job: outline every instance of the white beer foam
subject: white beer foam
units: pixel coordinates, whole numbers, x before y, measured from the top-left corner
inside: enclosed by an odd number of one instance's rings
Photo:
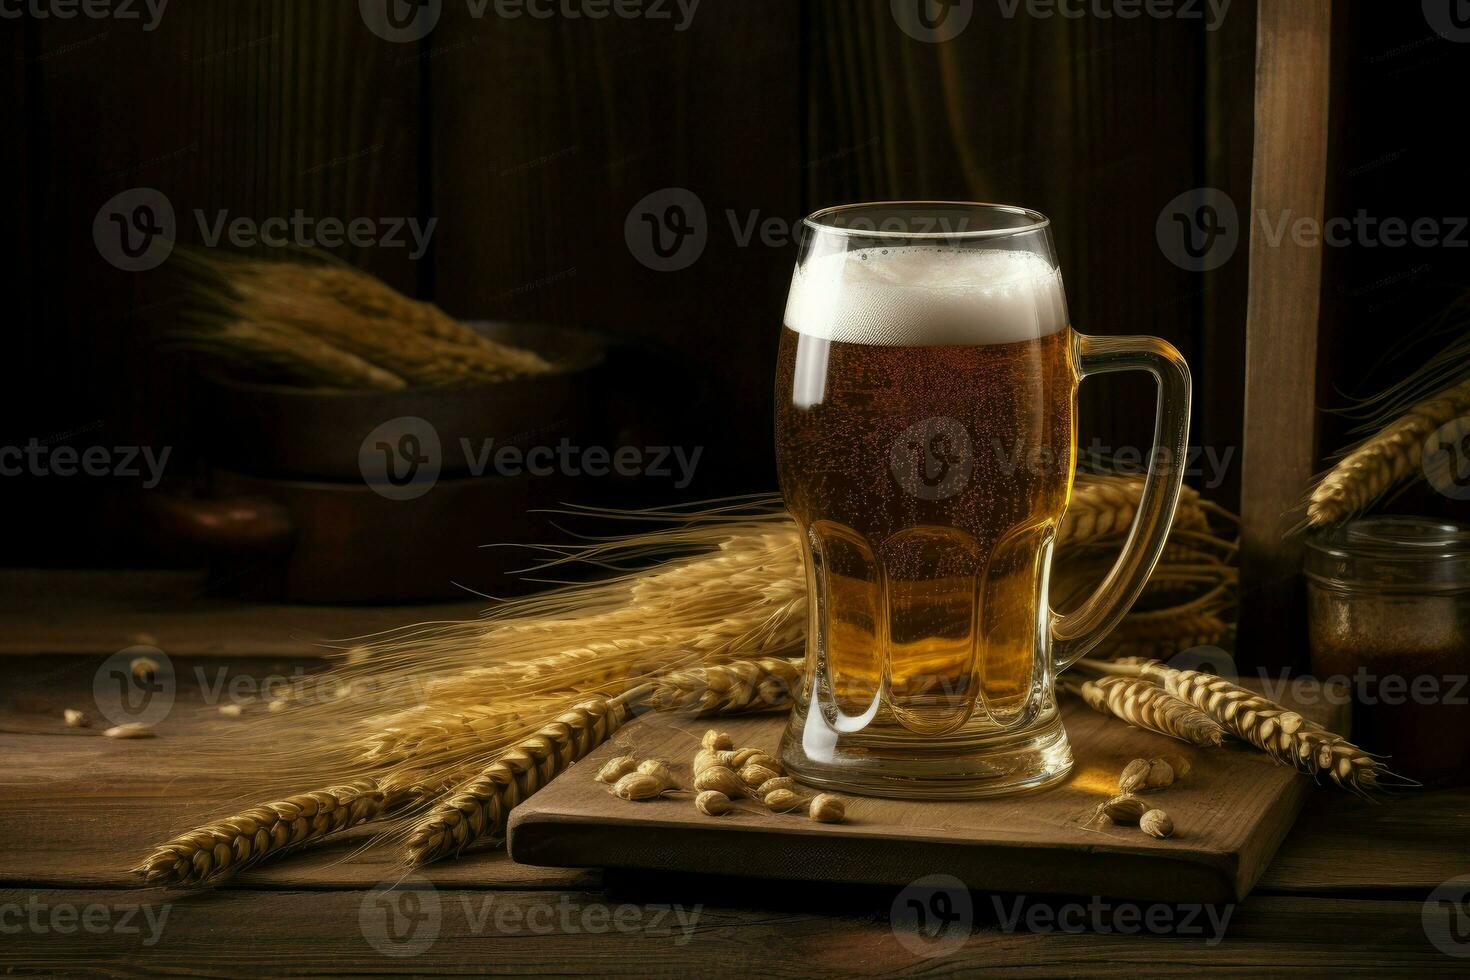
[[[1036,339],[1061,329],[1068,322],[1060,273],[1044,258],[1031,252],[927,246],[901,246],[857,249],[809,258],[794,276],[785,313],[785,325],[797,333],[823,339],[878,346],[944,346],[1001,344]]]

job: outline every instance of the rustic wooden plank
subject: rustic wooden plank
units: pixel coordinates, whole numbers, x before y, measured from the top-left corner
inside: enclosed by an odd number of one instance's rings
[[[1219,266],[1201,273],[1204,288],[1202,341],[1192,380],[1199,419],[1190,441],[1230,461],[1218,475],[1219,487],[1207,488],[1209,497],[1238,512],[1241,486],[1239,453],[1243,442],[1246,323],[1249,288],[1249,240],[1237,230],[1236,252]],[[1218,30],[1206,32],[1204,67],[1205,154],[1202,186],[1220,190],[1233,202],[1250,201],[1254,122],[1252,113],[1243,109],[1253,104],[1256,72],[1256,0],[1234,0]],[[1245,220],[1238,211],[1237,222]]]
[[[127,887],[133,882],[126,870],[150,843],[231,808],[231,799],[221,794],[182,798],[174,779],[203,775],[185,768],[181,753],[158,753],[169,742],[111,743],[0,735],[0,754],[13,761],[0,783],[8,802],[0,811],[0,837],[15,845],[0,851],[0,881],[72,886]],[[1463,829],[1470,817],[1470,788],[1404,795],[1373,805],[1327,789],[1311,794],[1297,822],[1257,886],[1257,893],[1304,894],[1409,892],[1419,895],[1464,872]],[[394,872],[398,852],[388,844],[357,854],[351,849],[371,836],[366,832],[354,835],[351,846],[334,847],[265,866],[237,879],[230,887],[267,888],[362,887]],[[504,884],[579,887],[597,879],[579,872],[514,865],[497,852],[471,855],[432,867],[430,879],[460,887],[497,887]],[[97,759],[111,755],[114,765],[100,766]]]
[[[1423,895],[1449,879],[1465,874],[1469,864],[1463,829],[1470,824],[1470,786],[1426,792],[1405,791],[1381,802],[1369,802],[1327,789],[1311,795],[1290,837],[1284,842],[1258,886],[1259,892],[1327,895],[1346,892],[1373,893],[1403,892]]]
[[[253,677],[284,676],[301,664],[180,659],[185,706],[160,724],[158,739],[120,743],[98,737],[95,730],[65,729],[59,714],[65,706],[92,710],[91,678],[97,659],[73,657],[8,661],[0,674],[0,744],[0,756],[7,760],[0,783],[8,805],[0,809],[0,837],[13,845],[0,851],[0,881],[67,886],[129,887],[134,879],[126,872],[151,843],[254,801],[241,799],[232,774],[217,772],[212,758],[189,750],[203,736],[238,724],[200,711],[196,668],[205,670],[205,684],[216,683],[219,670]],[[1381,805],[1365,804],[1330,789],[1311,794],[1303,817],[1281,848],[1259,888],[1277,893],[1425,891],[1463,871],[1462,829],[1470,809],[1470,789],[1401,795]],[[227,886],[257,889],[363,887],[396,872],[397,849],[389,843],[358,852],[374,831],[365,828],[336,845],[263,866]],[[433,866],[427,873],[434,882],[459,887],[580,887],[597,882],[595,873],[519,866],[493,851]]]
[[[224,797],[185,797],[155,778],[132,794],[131,776],[114,774],[105,785],[94,786],[90,792],[68,781],[20,786],[6,781],[7,804],[0,812],[0,829],[8,843],[0,853],[0,882],[50,887],[135,888],[141,883],[131,871],[152,846],[205,820],[236,812],[250,801]],[[384,880],[397,880],[405,871],[398,842],[379,839],[380,830],[363,826],[315,849],[244,872],[217,887],[249,890],[373,888]],[[602,875],[592,870],[541,868],[513,863],[501,849],[489,849],[461,860],[433,866],[422,874],[437,885],[473,889],[598,887]],[[127,752],[125,774],[151,765],[140,753]]]
[[[899,884],[942,870],[979,889],[1109,895],[1138,901],[1234,901],[1251,891],[1310,791],[1310,779],[1275,764],[1255,750],[1201,750],[1119,724],[1067,698],[1063,711],[1077,764],[1070,779],[1047,792],[985,800],[932,802],[852,798],[844,824],[822,826],[797,815],[773,814],[754,804],[718,821],[701,815],[683,798],[637,804],[618,800],[590,777],[610,757],[625,753],[672,760],[685,786],[702,726],[651,715],[621,730],[617,743],[604,746],[512,812],[509,845],[512,858],[545,865],[619,867],[807,880]],[[1175,837],[1163,841],[1095,819],[1095,808],[1116,791],[1118,773],[1129,760],[1163,752],[1186,755],[1195,769],[1161,800],[1176,821]],[[775,755],[785,718],[769,717],[721,721],[739,744],[757,746]],[[1320,703],[1300,709],[1339,729],[1346,719],[1345,706]]]
[[[419,887],[411,892],[219,892],[186,896],[158,890],[116,891],[29,889],[0,890],[0,907],[20,929],[7,937],[3,957],[8,969],[225,976],[245,974],[543,973],[609,976],[893,976],[915,971],[938,977],[996,973],[1039,977],[1082,974],[1172,976],[1204,970],[1245,975],[1296,973],[1453,974],[1460,963],[1431,946],[1422,928],[1420,902],[1256,898],[1230,911],[1223,942],[1201,935],[1141,935],[1136,925],[1043,932],[1004,928],[1011,904],[1001,896],[975,895],[973,922],[956,923],[954,948],[934,946],[910,927],[890,920],[892,892],[855,895],[849,891],[798,889],[771,896],[773,903],[803,906],[783,911],[737,905],[711,895],[698,902],[643,903],[592,893],[470,892]],[[398,943],[387,938],[390,920]]]
[[[1300,538],[1285,538],[1290,511],[1298,504],[1317,466],[1316,437],[1317,336],[1321,287],[1322,249],[1320,240],[1296,240],[1289,231],[1277,242],[1272,237],[1283,219],[1322,222],[1327,165],[1331,52],[1331,12],[1328,0],[1260,3],[1259,9],[1252,192],[1247,213],[1265,218],[1251,221],[1241,513],[1242,659],[1264,661],[1266,648],[1283,653],[1294,666],[1305,661],[1305,629]],[[1269,645],[1258,642],[1268,636],[1288,642]]]
[[[0,634],[0,655],[110,653],[135,644],[153,645],[173,656],[258,657],[324,657],[340,641],[422,622],[477,618],[489,604],[486,600],[414,606],[306,606],[247,602],[205,594],[205,575],[190,571],[138,570],[128,572],[36,569],[4,569],[0,571],[0,617],[11,627]]]
[[[92,694],[93,658],[59,657],[29,662],[10,658],[0,675],[0,757],[8,760],[0,775],[6,805],[0,811],[0,881],[55,885],[128,888],[138,883],[130,872],[150,846],[213,819],[222,818],[260,801],[259,794],[243,794],[240,779],[261,780],[246,763],[234,771],[221,771],[220,758],[232,732],[249,723],[221,717],[202,695],[212,685],[225,692],[237,677],[282,684],[304,664],[175,659],[176,703],[148,740],[111,740],[99,735],[105,725]],[[381,826],[359,828],[322,847],[242,874],[227,886],[255,889],[369,887],[403,872],[397,842],[380,840]],[[467,861],[443,864],[428,873],[433,880],[463,887],[585,887],[601,880],[595,872],[523,868],[494,849]],[[97,719],[89,729],[66,729],[61,717],[64,706],[85,709]],[[196,751],[204,740],[213,738],[210,751]]]

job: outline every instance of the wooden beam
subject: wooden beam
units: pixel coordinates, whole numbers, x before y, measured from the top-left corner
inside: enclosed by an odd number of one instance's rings
[[[1331,16],[1329,0],[1261,0],[1258,11],[1255,128],[1251,200],[1247,216],[1250,238],[1242,479],[1242,658],[1272,666],[1306,661],[1301,576],[1302,541],[1285,536],[1290,517],[1317,466],[1315,402],[1322,253],[1320,240],[1296,242],[1290,232],[1277,238],[1282,219],[1314,221],[1319,229],[1324,215],[1331,71]]]

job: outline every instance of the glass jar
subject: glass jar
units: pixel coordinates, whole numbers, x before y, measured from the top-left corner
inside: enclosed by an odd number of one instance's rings
[[[1354,697],[1353,740],[1365,750],[1390,756],[1386,763],[1397,772],[1425,782],[1446,782],[1470,777],[1470,584],[1470,527],[1420,517],[1384,516],[1361,519],[1309,539],[1306,555],[1312,670],[1319,680],[1346,682]]]

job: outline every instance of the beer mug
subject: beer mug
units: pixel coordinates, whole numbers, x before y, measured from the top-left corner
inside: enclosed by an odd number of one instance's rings
[[[827,208],[805,219],[781,332],[776,390],[776,444],[782,492],[802,534],[811,603],[804,678],[779,751],[783,762],[803,782],[862,794],[914,798],[967,798],[1037,789],[1064,778],[1073,763],[1054,695],[1055,676],[1103,639],[1137,598],[1162,551],[1179,496],[1188,427],[1191,377],[1182,356],[1165,341],[1147,337],[1090,337],[1072,331],[1046,216],[1018,207],[948,202],[899,202]],[[1137,516],[1116,562],[1096,593],[1064,615],[1051,609],[1048,584],[1054,544],[1073,485],[1076,391],[1087,375],[1126,370],[1147,371],[1159,385],[1155,444]]]

